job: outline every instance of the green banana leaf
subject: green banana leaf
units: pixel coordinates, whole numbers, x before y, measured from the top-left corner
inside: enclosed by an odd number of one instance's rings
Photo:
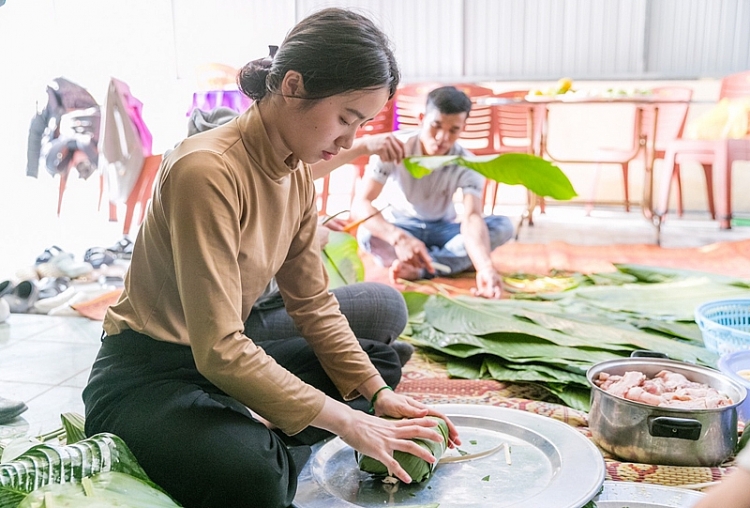
[[[577,297],[586,299],[588,304],[609,310],[657,320],[680,321],[694,321],[695,308],[708,301],[729,298],[746,298],[750,296],[750,288],[719,282],[703,277],[689,277],[666,282],[646,284],[626,284],[618,287],[600,286],[591,286],[578,289],[575,293]]]
[[[479,380],[484,379],[506,380],[516,382],[526,382],[530,380],[513,377],[506,379],[500,375],[497,369],[490,372],[487,361],[494,361],[490,355],[486,355],[477,362],[475,357],[468,359],[449,359],[447,364],[449,376],[458,378]],[[586,412],[590,411],[590,388],[576,382],[568,384],[553,382],[533,382],[531,383],[544,389],[559,399],[568,406]],[[510,367],[510,365],[503,365],[496,362],[499,368]]]
[[[667,352],[673,359],[712,366],[718,361],[716,355],[703,348],[639,330],[590,324],[576,320],[575,316],[563,317],[527,310],[524,306],[526,302],[517,302],[506,300],[490,300],[462,296],[451,298],[440,295],[432,295],[424,305],[426,322],[443,333],[469,333],[473,335],[503,334],[522,335],[541,338],[559,346],[597,348],[612,351],[625,351],[639,349]]]
[[[358,282],[364,281],[364,265],[358,253],[358,243],[355,237],[345,232],[331,231],[329,235],[328,243],[322,250],[322,256],[323,262],[329,277],[329,288],[334,288]]]
[[[546,359],[549,364],[563,366],[574,364],[590,365],[599,362],[628,356],[633,348],[614,351],[600,348],[572,347],[559,346],[533,335],[515,334],[491,334],[484,336],[479,336],[468,333],[449,333],[443,332],[426,323],[412,325],[412,334],[404,339],[415,345],[430,348],[460,358],[466,358],[484,353],[488,353],[512,362],[522,363],[534,361],[540,358]]]
[[[551,383],[541,384],[540,385],[562,400],[564,404],[574,409],[590,412],[590,400],[591,392],[590,388],[585,388],[575,385],[571,385]]]
[[[692,270],[663,267],[658,267],[636,264],[616,264],[614,265],[620,273],[632,275],[639,281],[648,283],[674,281],[680,279],[703,277],[715,282],[741,286],[749,287],[750,281],[748,280],[714,273]]]
[[[422,482],[430,478],[438,462],[431,464],[424,460],[414,455],[399,451],[395,451],[393,456],[410,476],[414,482]],[[443,442],[438,442],[425,439],[413,439],[417,444],[426,449],[435,457],[439,460],[443,454],[448,443],[449,434],[447,425],[443,419],[430,416],[428,418],[435,419],[438,423],[436,430],[443,436]],[[360,470],[378,476],[388,476],[388,471],[385,465],[381,462],[368,456],[356,453],[356,457]]]
[[[748,280],[691,271],[623,264],[617,266],[618,272],[610,274],[596,274],[575,288],[555,294],[552,300],[542,293],[532,295],[534,300],[491,300],[461,296],[428,295],[408,292],[403,293],[410,314],[409,323],[403,339],[424,349],[446,355],[449,376],[470,379],[494,379],[511,382],[532,383],[544,388],[571,407],[588,410],[590,391],[584,373],[591,366],[602,361],[628,356],[635,348],[667,353],[671,359],[714,367],[718,357],[704,347],[700,330],[694,320],[694,307],[707,300],[750,295]]]
[[[35,490],[30,494],[19,504],[18,508],[73,508],[161,508],[180,507],[169,496],[145,482],[128,474],[112,471],[100,473],[84,478],[81,483],[50,484]]]
[[[569,200],[577,195],[571,183],[560,168],[541,158],[530,154],[512,153],[507,153],[500,155],[470,156],[463,157],[454,155],[442,156],[414,156],[405,158],[403,162],[410,174],[416,178],[421,178],[440,167],[450,164],[460,165],[471,169],[492,180],[510,185],[522,185],[538,195],[560,200]]]
[[[92,476],[100,472],[113,471],[124,473],[134,477],[155,488],[159,488],[152,483],[124,442],[118,437],[112,434],[102,433],[70,445],[65,446],[42,444],[31,449],[7,464],[0,464],[0,508],[16,508],[29,493],[41,487],[54,483],[80,482],[83,478]]]

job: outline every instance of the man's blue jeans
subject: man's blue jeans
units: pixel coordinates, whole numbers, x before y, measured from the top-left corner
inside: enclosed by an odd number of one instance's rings
[[[460,223],[443,221],[425,221],[411,218],[393,222],[394,225],[404,230],[425,244],[432,260],[450,267],[451,273],[455,274],[471,269],[473,265],[467,253],[463,236],[460,232]],[[396,258],[394,247],[381,239],[373,236],[366,227],[360,226],[358,232],[358,239],[361,247],[372,255],[376,261],[389,268]],[[514,230],[512,222],[506,216],[490,216],[483,218],[489,230],[491,251],[507,242],[513,236]]]

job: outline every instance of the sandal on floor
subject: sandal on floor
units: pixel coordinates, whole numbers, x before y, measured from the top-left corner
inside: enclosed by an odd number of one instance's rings
[[[55,296],[37,300],[34,304],[33,307],[35,311],[42,314],[46,314],[51,310],[64,304],[74,297],[77,291],[76,288],[71,286]]]
[[[70,278],[66,277],[47,277],[36,282],[38,289],[38,295],[39,299],[43,299],[55,297],[66,290],[70,285]]]
[[[37,265],[37,271],[40,277],[68,277],[73,279],[87,275],[93,271],[93,267],[87,262],[76,262],[73,253],[63,252],[54,256],[48,262]]]
[[[0,297],[11,292],[15,286],[15,284],[10,280],[5,280],[0,282]]]
[[[125,236],[115,244],[105,249],[118,259],[131,259],[133,250],[133,242],[126,236]]]
[[[50,262],[54,257],[60,254],[62,254],[65,252],[59,247],[54,245],[44,250],[44,252],[37,257],[35,263],[37,265]]]
[[[95,269],[100,267],[103,265],[112,265],[115,261],[116,257],[110,250],[100,247],[92,247],[85,252],[83,260],[89,263]]]
[[[25,280],[18,283],[9,294],[7,294],[2,297],[8,304],[11,313],[27,313],[38,299],[38,288],[34,281],[30,280]]]

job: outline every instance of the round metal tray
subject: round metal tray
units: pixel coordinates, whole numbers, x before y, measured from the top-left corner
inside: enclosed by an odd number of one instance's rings
[[[431,479],[420,484],[384,484],[381,480],[359,470],[352,449],[338,438],[316,445],[310,459],[301,473],[294,506],[300,508],[326,508],[406,506],[474,507],[478,506],[554,508],[580,508],[600,492],[605,476],[605,467],[602,455],[592,442],[572,427],[550,418],[519,410],[466,404],[447,404],[433,406],[450,417],[459,430],[462,442],[460,449],[471,454],[480,453],[505,442],[511,446],[511,465],[507,464],[506,456],[503,450],[488,456],[464,462],[439,464]]]
[[[698,502],[705,494],[691,490],[641,483],[605,481],[602,493],[595,498],[596,508],[689,508]]]

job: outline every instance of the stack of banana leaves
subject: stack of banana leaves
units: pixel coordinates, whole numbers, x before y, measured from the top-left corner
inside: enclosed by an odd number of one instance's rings
[[[750,297],[750,281],[701,272],[650,267],[638,265],[617,265],[618,272],[587,275],[573,274],[568,276],[567,290],[560,291],[561,284],[555,285],[554,292],[515,293],[511,299],[495,300],[414,292],[404,292],[411,319],[403,338],[413,344],[446,357],[449,376],[470,379],[491,379],[516,383],[534,383],[548,390],[568,406],[585,411],[589,409],[590,387],[586,379],[586,370],[596,363],[629,356],[635,350],[648,350],[664,353],[671,359],[716,368],[717,355],[705,349],[694,315],[695,308],[704,302],[727,298]],[[521,277],[506,277],[517,289]]]

